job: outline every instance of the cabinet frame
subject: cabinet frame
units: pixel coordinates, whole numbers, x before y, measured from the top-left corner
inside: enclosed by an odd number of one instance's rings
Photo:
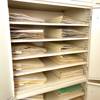
[[[90,35],[90,18],[91,17],[90,14],[91,12],[89,12],[91,10],[91,7],[90,6],[78,6],[78,5],[74,5],[74,7],[76,7],[76,8],[84,8],[84,9],[89,9],[87,10],[87,19],[89,24],[83,25],[82,26],[86,26],[87,28],[86,29],[87,30],[87,36],[89,37],[81,40],[85,40],[86,42],[85,42],[86,47],[88,48],[88,50],[86,52],[88,51],[89,52],[89,39],[90,39],[90,36],[88,36],[88,33]],[[37,25],[38,26],[39,25],[39,26],[71,26],[69,24],[68,25],[67,24],[65,25],[65,24],[59,25],[59,24],[51,24],[50,23],[48,24],[47,22],[46,24],[43,23],[43,24],[40,24],[40,23],[39,24],[36,24],[36,23],[17,23],[17,22],[10,22],[10,25],[16,25],[17,24],[17,25],[32,25],[33,26],[33,25]],[[66,4],[65,6],[64,4],[55,4],[55,7],[57,5],[57,6],[64,6],[65,7],[66,6],[66,7],[72,7],[73,5],[68,5]],[[87,66],[88,66],[88,64],[87,65],[84,65],[84,70],[85,70],[86,74],[87,75],[88,72],[87,72]],[[85,53],[85,56],[86,56],[86,61],[88,62],[88,59],[90,59],[88,58],[87,53]],[[12,41],[12,43],[15,43],[16,42],[17,43],[17,42],[21,42],[21,41]],[[87,79],[84,79],[84,81],[81,82],[86,82],[87,81]],[[73,25],[73,26],[81,26],[81,25]],[[34,41],[27,41],[27,42],[34,42]],[[67,84],[67,86],[71,86]],[[84,85],[85,88],[86,89],[86,86]],[[10,35],[10,32],[9,32],[9,35]],[[71,53],[74,53],[74,52],[71,52]],[[36,56],[36,57],[39,57],[39,56]],[[53,3],[52,5],[54,5]],[[84,53],[85,51],[83,51]],[[33,57],[31,57],[32,59]],[[10,60],[12,59],[10,58]],[[14,61],[15,59],[13,59]],[[52,89],[50,91],[52,91]],[[46,2],[45,5],[46,5]],[[8,24],[9,24],[7,21]],[[58,41],[59,39],[57,40]],[[74,40],[74,39],[71,39]],[[78,53],[78,52],[75,52]],[[20,99],[20,96],[19,99]],[[11,54],[11,52],[10,53]],[[50,56],[52,56],[50,55]],[[42,56],[42,57],[44,57]],[[26,58],[26,59],[28,59]],[[88,77],[86,76],[86,77]],[[56,89],[56,87],[55,88]],[[87,91],[85,90],[85,91]],[[25,1],[24,1],[25,2]],[[43,4],[44,4],[44,3]],[[8,19],[7,19],[8,20]],[[70,39],[69,39],[70,40]],[[38,41],[38,40],[37,40]],[[51,40],[52,41],[52,40]],[[56,40],[55,40],[56,41]],[[23,42],[23,41],[22,42]],[[79,53],[80,53],[80,52]],[[88,53],[89,54],[89,53]],[[22,58],[23,59],[23,58]],[[66,84],[65,84],[66,85]],[[73,84],[74,85],[74,84]],[[63,86],[62,86],[63,87]],[[37,93],[38,94],[38,93]]]

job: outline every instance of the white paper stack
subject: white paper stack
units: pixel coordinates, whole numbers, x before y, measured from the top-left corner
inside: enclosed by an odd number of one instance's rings
[[[11,39],[14,39],[12,40],[17,39],[23,40],[32,39],[43,39],[44,37],[44,33],[43,35],[44,31],[45,30],[38,30],[34,29],[36,30],[13,30],[9,31],[11,32]]]
[[[10,12],[9,15],[9,20],[11,21],[24,22],[32,22],[39,23],[43,23],[45,21],[42,19],[31,16],[29,16],[27,15],[22,13]]]

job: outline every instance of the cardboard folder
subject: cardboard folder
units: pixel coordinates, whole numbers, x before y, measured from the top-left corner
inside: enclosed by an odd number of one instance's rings
[[[78,97],[74,98],[69,100],[83,100],[83,98],[81,97]]]
[[[45,30],[38,30],[34,29],[36,30],[13,30],[9,31],[11,32],[11,39],[14,39],[12,40],[17,39],[23,40],[32,39],[43,39],[44,37],[44,33],[43,35],[44,31]]]
[[[59,23],[72,24],[86,24],[88,22],[84,21],[78,20],[65,16],[59,16],[54,18],[48,19],[44,22],[51,23]]]
[[[66,68],[61,69],[53,70],[52,71],[57,77],[61,79],[61,78],[74,77],[72,76],[82,75],[83,73],[83,67],[81,66],[76,66],[72,67]]]
[[[49,57],[51,60],[58,64],[68,64],[72,63],[83,62],[85,59],[76,55],[61,55],[57,56],[53,56]]]
[[[46,76],[41,72],[42,73],[37,73],[26,75],[16,76],[14,79],[14,84],[21,84],[19,85],[28,84],[36,84],[37,82],[37,84],[41,83],[45,83],[47,80]]]
[[[55,51],[60,52],[64,52],[78,50],[84,50],[86,48],[75,46],[77,45],[70,44],[64,41],[65,42],[46,42],[42,45],[44,45],[44,47],[49,48]]]
[[[66,87],[61,89],[59,89],[53,92],[57,95],[58,99],[59,98],[67,96],[73,94],[78,93],[82,91],[83,91],[82,87],[81,87],[77,85],[73,85],[73,86]]]
[[[38,94],[40,95],[37,95],[29,97],[22,99],[20,100],[44,100],[43,94]]]
[[[46,52],[46,49],[41,47],[39,47],[33,44],[27,43],[20,43],[18,44],[12,44],[12,55],[15,56],[23,56],[30,55],[43,54]]]
[[[27,14],[13,12],[10,12],[9,15],[9,20],[12,21],[25,22],[29,22],[42,23],[45,21],[42,19],[31,16],[25,15]]]
[[[20,70],[33,69],[45,67],[47,66],[38,58],[32,58],[34,59],[29,59],[21,60],[17,60],[13,61],[13,69],[16,70]]]
[[[81,32],[77,30],[71,29],[45,29],[44,32],[45,38],[79,38],[86,37],[86,33],[85,32]]]
[[[34,88],[44,84],[45,83],[34,83],[30,84],[25,83],[21,84],[14,84],[15,89],[23,89],[33,87],[31,88],[35,87]]]

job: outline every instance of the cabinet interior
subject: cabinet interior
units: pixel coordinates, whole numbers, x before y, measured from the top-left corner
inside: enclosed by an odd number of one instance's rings
[[[84,37],[88,39],[74,40],[61,40],[76,45],[80,47],[84,47],[86,51],[82,52],[73,52],[69,54],[76,54],[77,56],[84,57],[85,59],[85,64],[79,66],[83,66],[84,71],[84,75],[80,77],[83,77],[83,80],[79,79],[79,83],[77,80],[78,77],[70,79],[68,79],[68,85],[66,80],[65,84],[63,79],[62,81],[56,79],[55,83],[52,82],[52,78],[49,77],[51,76],[48,76],[49,72],[51,75],[50,70],[54,70],[52,66],[51,69],[42,69],[38,71],[36,72],[42,72],[46,73],[48,78],[50,78],[48,82],[47,81],[46,85],[38,87],[34,89],[35,88],[24,89],[15,91],[15,96],[17,99],[21,99],[24,97],[28,97],[33,95],[33,94],[35,95],[43,93],[52,91],[57,89],[76,84],[80,84],[83,88],[86,94],[86,84],[88,72],[87,73],[88,61],[88,53],[89,49],[90,27],[89,28],[90,24],[91,9],[87,7],[88,8],[83,7],[79,8],[74,6],[74,7],[67,5],[69,6],[64,6],[52,5],[46,4],[32,3],[24,2],[24,5],[23,2],[20,2],[20,3],[16,1],[8,0],[8,5],[10,13],[11,12],[23,13],[27,15],[40,18],[45,20],[56,17],[61,16],[67,16],[77,20],[86,21],[87,23],[87,24],[83,26],[79,25],[68,25],[64,26],[56,25],[55,26],[49,25],[35,25],[29,24],[28,26],[26,22],[25,26],[24,24],[10,24],[10,27],[16,27],[24,29],[51,29],[49,30],[56,29],[64,29],[69,28],[74,29],[79,31],[84,32],[86,33],[86,37]],[[26,74],[37,73],[33,70],[27,70],[29,71],[15,72],[14,71],[14,76],[17,76]],[[42,42],[42,41],[33,42],[35,41],[29,43],[31,43],[42,47],[44,42],[49,42],[51,41],[48,41],[50,40]],[[15,60],[30,59],[39,57],[39,56],[34,56],[26,58],[22,58],[12,59]],[[47,59],[48,55],[44,56],[40,56],[40,59]],[[58,66],[58,68],[64,68],[64,66]],[[84,100],[85,98],[85,93],[83,96]],[[48,56],[52,56],[52,52],[51,54]],[[15,43],[19,43],[21,42],[17,42]],[[61,84],[60,86],[59,88],[59,84]],[[56,42],[59,42],[59,38],[58,41]],[[14,42],[11,43],[14,44]],[[56,64],[55,67],[57,67]],[[70,81],[71,79],[72,83]],[[65,54],[67,54],[66,52]],[[68,65],[67,67],[69,67]],[[35,91],[36,89],[36,93]],[[48,100],[47,98],[46,100]]]

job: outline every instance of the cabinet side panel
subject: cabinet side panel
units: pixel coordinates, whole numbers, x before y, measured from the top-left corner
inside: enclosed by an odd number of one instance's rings
[[[14,96],[14,92],[13,79],[12,63],[11,50],[10,36],[9,25],[9,18],[8,13],[7,0],[0,0],[0,100],[7,100],[13,97]]]

